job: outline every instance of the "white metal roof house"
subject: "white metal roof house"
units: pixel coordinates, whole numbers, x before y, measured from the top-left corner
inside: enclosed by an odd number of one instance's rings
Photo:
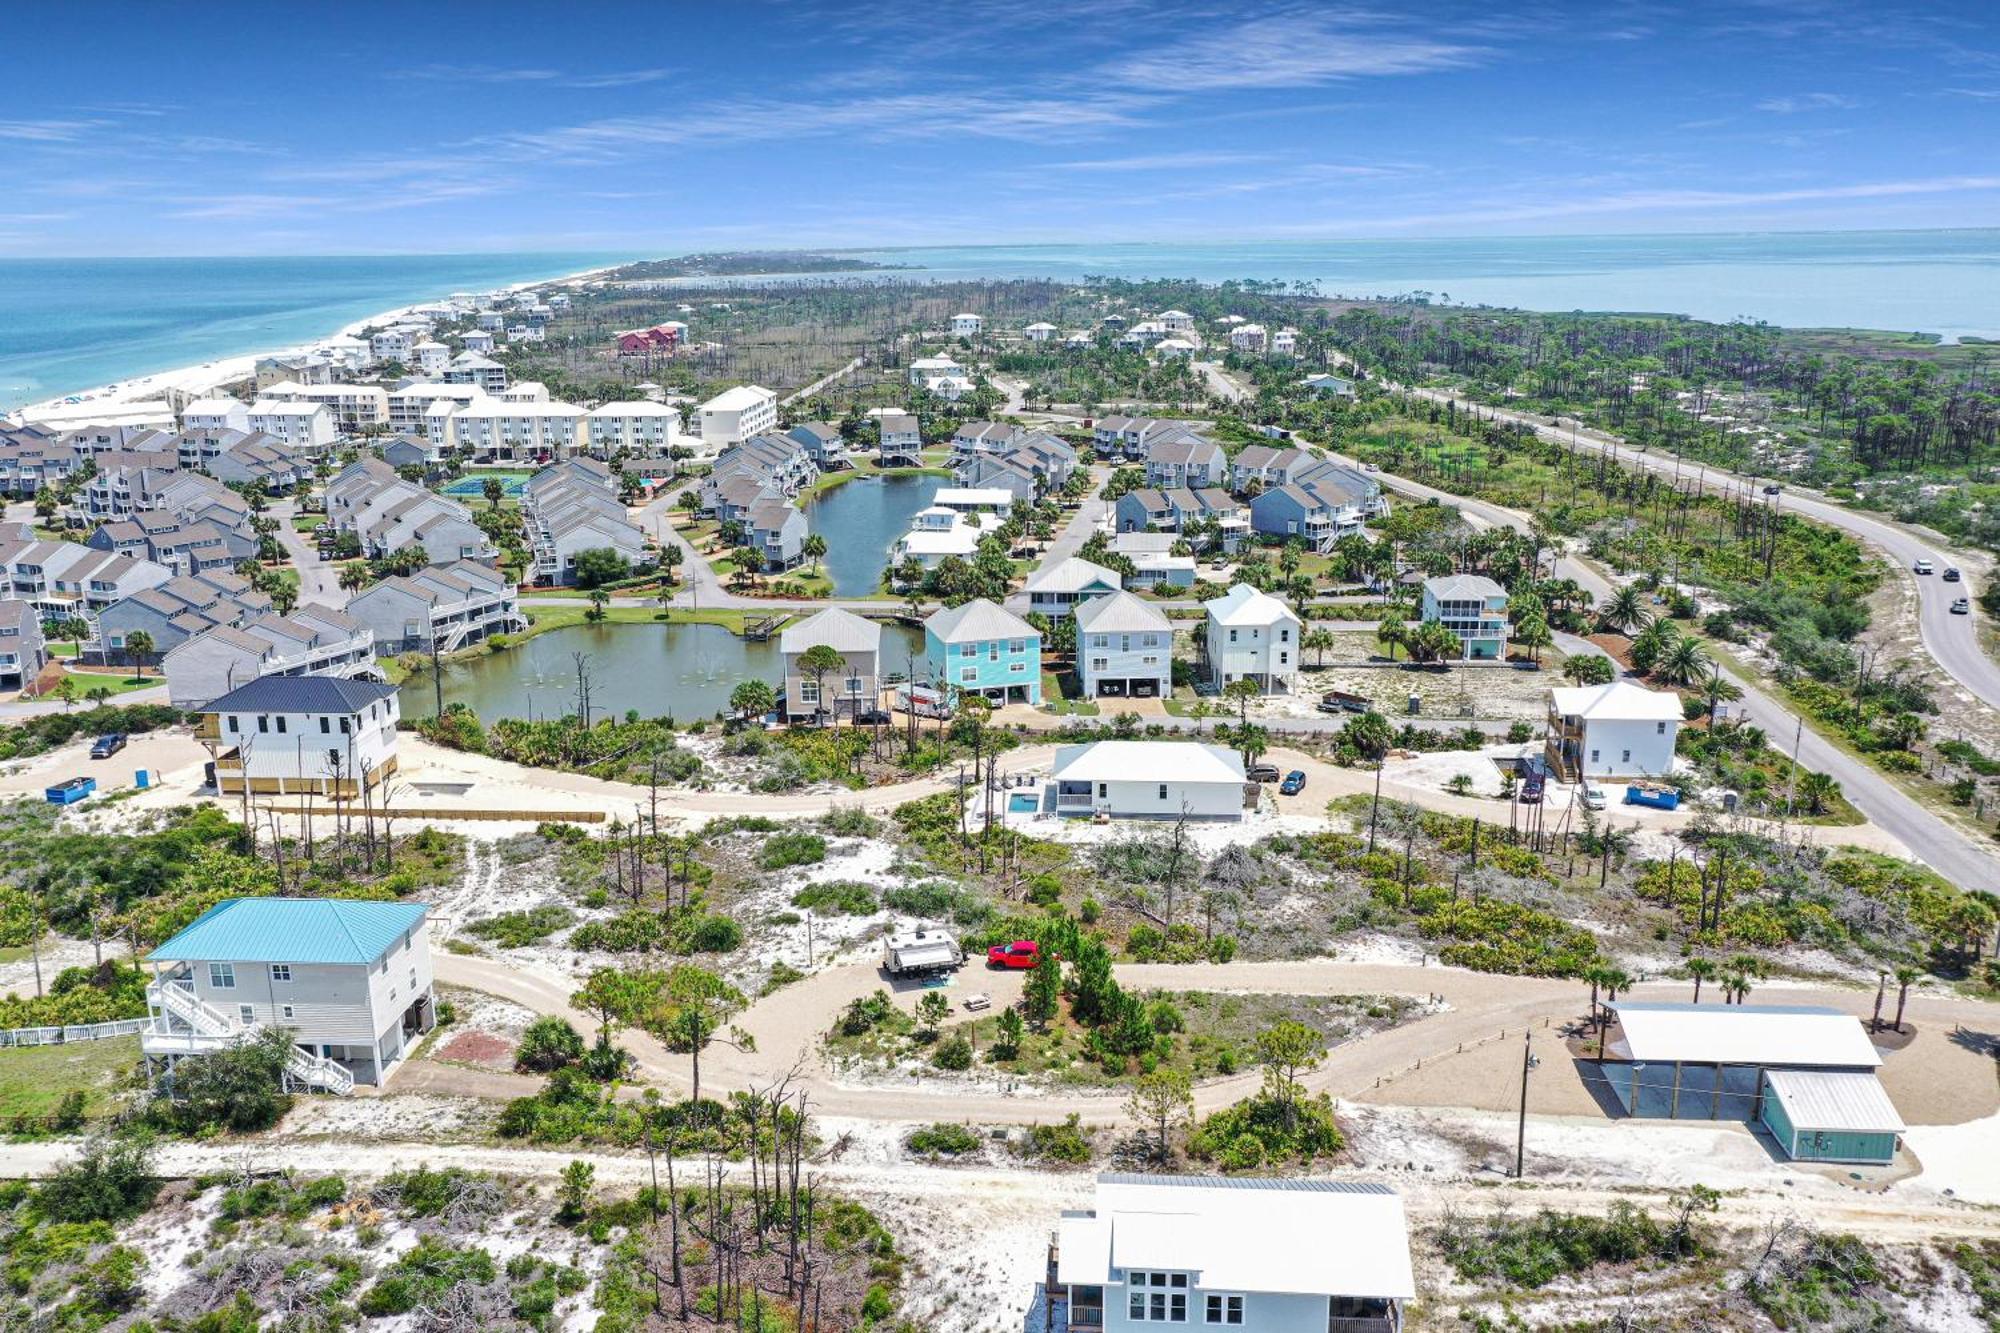
[[[1624,679],[1599,686],[1550,689],[1545,756],[1550,769],[1563,779],[1664,776],[1671,770],[1682,713],[1680,697],[1671,691],[1650,690]]]
[[[879,699],[881,624],[838,607],[830,607],[786,627],[780,634],[779,647],[784,667],[783,707],[788,718],[816,718],[830,714],[836,721],[843,710],[851,720],[862,712],[875,710]],[[819,680],[799,667],[800,659],[810,648],[828,646],[841,656],[842,667]]]
[[[1086,600],[1075,608],[1077,673],[1084,697],[1168,697],[1172,692],[1173,625],[1159,607],[1127,591]]]
[[[158,947],[147,959],[154,976],[146,992],[153,1026],[141,1032],[141,1048],[150,1073],[163,1063],[168,1079],[179,1059],[218,1051],[274,1026],[288,1031],[296,1044],[284,1074],[287,1084],[347,1095],[357,1082],[380,1085],[414,1043],[436,1024],[426,905],[417,903],[269,897],[225,899]]]
[[[1382,1184],[1327,1180],[1236,1178],[1108,1173],[1098,1177],[1093,1208],[1063,1212],[1050,1249],[1045,1328],[1062,1333],[1094,1333],[1169,1325],[1247,1330],[1251,1333],[1393,1333],[1400,1325],[1402,1306],[1416,1294],[1401,1196]]]
[[[1026,582],[1030,610],[1055,618],[1070,615],[1075,603],[1122,590],[1122,579],[1116,572],[1079,557],[1073,556],[1038,570]]]
[[[1203,645],[1209,679],[1219,688],[1239,679],[1253,680],[1263,692],[1289,692],[1296,686],[1301,632],[1301,620],[1284,602],[1247,584],[1238,583],[1225,594],[1204,604],[1206,615]]]
[[[983,331],[983,317],[973,313],[960,313],[952,316],[950,322],[950,333],[956,337],[977,337]]]
[[[1055,814],[1082,817],[1241,820],[1255,789],[1246,790],[1245,771],[1240,755],[1225,747],[1198,742],[1108,740],[1058,747],[1051,780],[1055,793]]]
[[[1875,1076],[1883,1060],[1858,1017],[1821,1006],[1734,1005],[1617,1001],[1608,1005],[1617,1022],[1606,1034],[1602,1068],[1607,1085],[1630,1115],[1655,1118],[1748,1120],[1762,1123],[1788,1155],[1809,1159],[1882,1163],[1892,1159],[1903,1126]]]

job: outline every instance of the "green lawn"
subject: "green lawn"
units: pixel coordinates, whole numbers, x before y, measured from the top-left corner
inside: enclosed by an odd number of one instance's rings
[[[63,1096],[73,1090],[84,1090],[89,1097],[87,1114],[103,1114],[108,1108],[112,1088],[139,1063],[139,1039],[136,1035],[98,1041],[0,1050],[0,1121],[17,1116],[46,1116],[54,1113]]]
[[[801,503],[810,497],[862,477],[873,476],[916,476],[921,475],[948,477],[952,474],[944,467],[900,468],[881,468],[869,459],[856,457],[853,467],[823,474],[810,486],[801,490],[798,497]]]
[[[723,609],[692,611],[683,609],[664,610],[648,607],[606,607],[602,624],[716,624],[740,634],[748,621],[765,618],[772,613],[749,609]],[[532,623],[528,632],[510,637],[510,643],[519,643],[532,636],[552,630],[593,623],[587,618],[588,606],[583,604],[572,605],[524,598],[521,607]]]
[[[80,698],[96,687],[107,689],[114,695],[165,685],[164,677],[159,675],[156,668],[149,668],[150,674],[136,678],[128,671],[104,671],[63,668],[63,677],[76,681]]]
[[[321,512],[293,514],[291,524],[294,529],[301,532],[309,531],[318,527],[325,521],[326,516]]]
[[[1074,691],[1065,687],[1074,685],[1074,676],[1044,669],[1041,676],[1042,710],[1061,716],[1098,716],[1101,710],[1096,702],[1079,697],[1074,697]]]

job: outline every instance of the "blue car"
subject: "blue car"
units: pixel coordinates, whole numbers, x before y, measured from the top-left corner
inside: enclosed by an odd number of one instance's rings
[[[1280,786],[1280,793],[1284,795],[1295,795],[1302,791],[1307,781],[1307,776],[1303,770],[1293,770],[1285,776]]]

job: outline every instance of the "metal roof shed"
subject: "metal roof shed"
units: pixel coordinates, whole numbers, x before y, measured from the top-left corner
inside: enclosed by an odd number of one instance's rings
[[[1764,1076],[1767,1094],[1762,1101],[1759,1118],[1788,1156],[1796,1159],[1883,1165],[1892,1162],[1904,1123],[1873,1073],[1850,1071],[1800,1070],[1767,1070]]]
[[[1616,1059],[1652,1063],[1677,1062],[1785,1067],[1878,1068],[1883,1062],[1858,1019],[1837,1009],[1813,1006],[1698,1005],[1685,1003],[1619,1001],[1607,1006],[1618,1016],[1619,1032],[1608,1043],[1607,1054]]]

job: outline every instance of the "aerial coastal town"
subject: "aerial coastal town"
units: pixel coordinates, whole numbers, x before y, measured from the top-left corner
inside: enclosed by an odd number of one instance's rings
[[[1811,425],[1776,379],[1719,394],[1676,388],[1642,368],[1621,386],[1676,424],[1627,429],[1580,391],[1562,402],[1427,353],[1474,325],[1507,340],[1543,317],[1191,283],[830,281],[783,255],[753,284],[743,256],[695,256],[420,303],[293,350],[146,378],[23,408],[0,426],[0,756],[7,868],[0,894],[0,1095],[11,1184],[9,1317],[28,1327],[470,1327],[1034,1330],[1069,1333],[1164,1324],[1365,1333],[1403,1328],[1977,1328],[2000,1316],[2000,925],[1993,885],[2000,694],[1976,645],[1992,558],[1808,473],[1843,424]],[[1718,350],[1741,330],[1682,321],[1670,333]],[[1570,335],[1626,337],[1616,317],[1578,318]]]

